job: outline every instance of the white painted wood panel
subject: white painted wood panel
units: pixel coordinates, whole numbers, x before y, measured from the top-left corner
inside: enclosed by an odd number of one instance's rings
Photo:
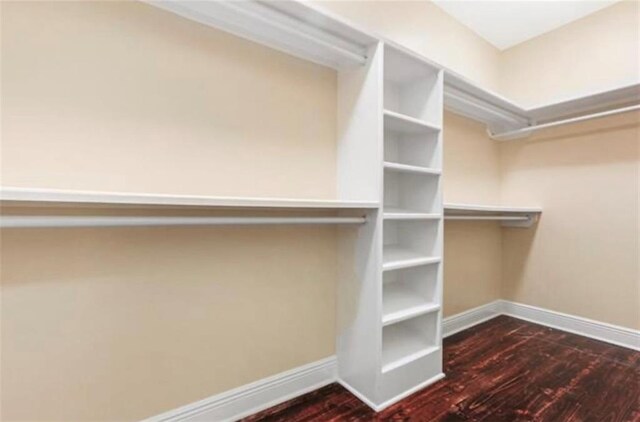
[[[108,192],[6,187],[1,187],[0,192],[0,200],[3,206],[13,205],[28,206],[49,206],[59,204],[90,205],[115,206],[120,205],[147,206],[159,206],[245,208],[301,208],[324,209],[344,209],[365,208],[372,209],[378,207],[378,201],[352,201],[282,198],[232,197],[201,196],[193,195],[175,195],[140,193]]]

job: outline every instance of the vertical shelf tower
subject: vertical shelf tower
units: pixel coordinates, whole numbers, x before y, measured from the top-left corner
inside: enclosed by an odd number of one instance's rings
[[[378,393],[378,402],[382,404],[392,402],[442,377],[441,316],[442,284],[443,211],[441,186],[443,85],[442,71],[433,67],[403,51],[385,44],[383,74],[383,141],[384,147],[382,265],[382,310],[381,323],[382,335],[380,377],[381,383]]]
[[[339,95],[352,108],[339,110],[345,125],[341,125],[340,148],[357,145],[361,164],[359,169],[350,168],[350,184],[363,183],[362,191],[382,201],[382,208],[377,214],[369,216],[370,223],[356,234],[356,266],[355,274],[348,274],[348,265],[341,276],[338,299],[338,374],[342,384],[376,410],[380,410],[443,377],[441,324],[442,286],[443,222],[442,184],[441,179],[442,159],[443,72],[400,48],[385,43],[372,50],[366,69],[344,72],[339,75]],[[352,106],[360,101],[360,108]]]

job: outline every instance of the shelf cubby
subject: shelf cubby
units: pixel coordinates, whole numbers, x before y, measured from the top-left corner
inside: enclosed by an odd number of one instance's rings
[[[436,254],[439,225],[439,220],[385,220],[383,224],[383,270],[389,270],[439,262],[441,258]]]
[[[440,212],[438,201],[439,185],[439,179],[438,175],[396,171],[393,169],[385,168],[384,175],[384,207],[405,210],[409,212],[431,213]]]
[[[437,281],[439,266],[435,265],[424,265],[416,267],[385,272],[383,276],[383,314],[382,321],[384,326],[396,323],[427,313],[434,312],[440,309]]]
[[[429,313],[394,324],[383,327],[382,340],[382,373],[388,372],[435,352],[439,349],[438,330],[438,312]]]
[[[434,115],[442,105],[438,87],[439,80],[438,69],[420,60],[405,52],[386,44],[384,62],[384,109],[422,121],[429,122],[429,116]]]
[[[385,162],[394,163],[405,165],[437,170],[441,169],[439,142],[439,133],[408,133],[395,130],[393,126],[385,125],[384,130],[384,158]]]

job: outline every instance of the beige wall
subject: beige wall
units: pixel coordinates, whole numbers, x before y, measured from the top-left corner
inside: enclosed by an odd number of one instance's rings
[[[640,329],[640,279],[638,268],[640,257],[639,240],[640,114],[620,116],[540,133],[530,140],[503,144],[501,153],[502,171],[502,195],[504,203],[540,205],[545,210],[536,230],[507,229],[503,233],[503,277],[505,298],[520,302],[636,329]]]
[[[1,234],[2,420],[137,420],[334,354],[335,329],[336,231],[329,228],[196,229],[4,230]],[[336,72],[199,25],[139,2],[2,2],[2,184],[15,186],[225,195],[331,198],[335,196]]]
[[[498,90],[500,86],[499,50],[478,36],[472,31],[457,21],[438,7],[427,1],[403,0],[343,1],[335,1],[313,0],[318,6],[345,18],[372,32],[383,36],[418,52],[489,89]]]
[[[192,22],[140,2],[3,2],[2,35],[2,183],[6,186],[29,186],[75,189],[225,195],[333,198],[336,194],[336,72]]]
[[[335,325],[336,234],[333,228],[268,228],[188,229],[143,229],[3,230],[2,235],[2,421],[111,421],[138,420],[334,354]]]
[[[458,221],[446,221],[445,226],[444,251],[444,317],[450,316],[491,302],[501,298],[502,286],[502,236],[500,224],[494,222]]]
[[[467,118],[459,116],[449,112],[444,113],[444,202],[487,204],[494,204],[500,201],[501,191],[500,144],[488,138],[485,125]]]
[[[449,316],[482,305],[500,298],[502,277],[502,232],[499,224],[492,222],[483,223],[456,221],[446,221],[445,225],[444,252],[444,315]],[[444,113],[444,172],[443,177],[445,202],[457,202],[494,204],[500,201],[500,155],[499,144],[487,137],[484,125],[450,113]]]
[[[633,0],[625,0],[557,29],[510,48],[500,54],[500,91],[506,96],[527,107],[531,107],[621,86],[640,82],[640,2]]]

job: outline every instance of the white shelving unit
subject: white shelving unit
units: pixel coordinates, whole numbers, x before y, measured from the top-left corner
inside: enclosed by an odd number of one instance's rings
[[[386,403],[402,396],[427,380],[436,379],[442,376],[440,324],[441,316],[442,197],[441,190],[442,137],[441,133],[443,88],[441,71],[405,51],[386,45],[384,52],[384,91],[383,131],[384,135],[383,192],[384,220],[383,224],[382,303],[382,356],[380,369],[384,386],[379,400]],[[414,377],[398,376],[406,371],[413,373]]]
[[[354,236],[356,248],[345,241],[341,251],[343,256],[351,256],[356,262],[356,269],[348,265],[341,269],[338,296],[338,333],[337,344],[338,376],[340,383],[376,410],[381,410],[410,393],[443,377],[441,337],[443,212],[441,175],[442,167],[442,149],[443,77],[440,69],[400,48],[381,43],[370,50],[366,66],[339,72],[339,150],[344,160],[338,159],[339,191],[353,199],[354,192],[381,200],[381,207]]]

